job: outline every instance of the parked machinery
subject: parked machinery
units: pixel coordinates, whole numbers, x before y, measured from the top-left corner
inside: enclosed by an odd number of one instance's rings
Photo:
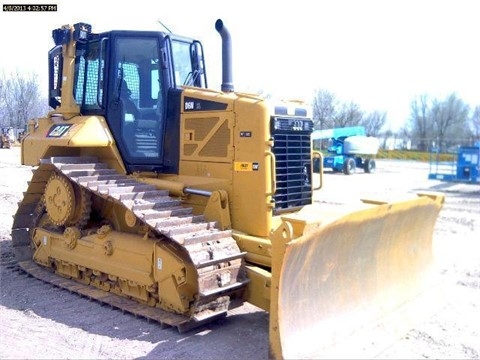
[[[367,173],[373,173],[376,168],[376,163],[374,157],[378,152],[379,146],[378,138],[366,136],[365,128],[361,126],[354,127],[348,127],[320,130],[313,131],[311,140],[316,141],[328,139],[329,142],[327,147],[328,155],[324,156],[323,163],[324,168],[331,168],[334,172],[339,172],[343,171],[347,176],[355,173],[356,168],[361,168]]]
[[[13,221],[12,240],[20,266],[36,277],[144,317],[185,330],[224,316],[230,307],[247,300],[270,313],[270,356],[277,358],[319,357],[335,346],[345,350],[344,343],[374,324],[389,325],[393,313],[405,322],[405,309],[428,287],[432,264],[431,247],[433,228],[443,202],[441,194],[423,194],[398,201],[363,201],[352,209],[312,203],[315,179],[322,177],[312,172],[312,157],[321,155],[310,148],[313,123],[302,106],[276,106],[274,112],[262,97],[233,91],[230,35],[220,19],[214,25],[222,37],[223,73],[221,91],[208,89],[202,45],[199,41],[168,33],[148,31],[112,31],[94,34],[88,24],[67,25],[52,31],[56,46],[49,52],[50,106],[54,109],[47,116],[31,122],[22,143],[22,164],[36,167]]]
[[[11,127],[4,127],[0,129],[1,132],[0,137],[0,148],[11,148],[11,147],[15,141],[15,137],[14,135],[13,128]]]
[[[430,162],[429,179],[450,182],[475,183],[480,183],[480,142],[476,142],[475,146],[459,146],[457,151],[452,161],[441,161],[441,155],[437,150],[430,153]]]

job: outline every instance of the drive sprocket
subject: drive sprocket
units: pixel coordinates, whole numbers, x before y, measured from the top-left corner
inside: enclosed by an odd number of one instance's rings
[[[81,227],[85,225],[89,218],[91,209],[91,196],[88,191],[74,184],[66,177],[57,173],[53,173],[49,179],[45,187],[44,200],[48,216],[53,224],[60,226],[74,226]]]

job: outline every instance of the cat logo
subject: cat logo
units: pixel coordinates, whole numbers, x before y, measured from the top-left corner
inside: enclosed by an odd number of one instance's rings
[[[51,127],[47,135],[47,137],[61,137],[65,135],[68,131],[72,125],[70,124],[68,125],[55,125]]]

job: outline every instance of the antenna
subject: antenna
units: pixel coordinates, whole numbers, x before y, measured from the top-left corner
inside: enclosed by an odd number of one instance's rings
[[[170,33],[172,33],[172,31],[164,24],[159,20],[157,20],[158,23]]]

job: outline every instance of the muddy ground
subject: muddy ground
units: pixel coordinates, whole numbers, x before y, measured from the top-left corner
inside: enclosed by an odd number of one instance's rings
[[[24,274],[14,265],[10,232],[13,215],[31,174],[31,169],[20,165],[20,148],[0,149],[0,289],[0,359],[7,359],[188,359],[264,359],[268,357],[268,314],[249,304],[235,310],[226,318],[181,335],[172,328],[161,329],[159,325],[102,305],[41,282]],[[353,202],[362,197],[392,196],[426,190],[446,193],[446,202],[435,227],[434,246],[439,275],[444,289],[441,296],[435,300],[438,311],[411,330],[397,342],[387,348],[376,349],[376,358],[420,359],[425,358],[454,359],[479,359],[480,352],[480,185],[457,184],[428,180],[429,165],[416,162],[378,160],[376,174],[357,173],[351,176],[329,173],[325,174],[323,189],[315,193],[315,200],[326,206]]]

